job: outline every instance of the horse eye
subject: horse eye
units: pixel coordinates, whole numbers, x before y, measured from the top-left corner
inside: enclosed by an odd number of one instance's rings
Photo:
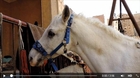
[[[48,33],[48,37],[51,38],[56,34],[50,30]]]

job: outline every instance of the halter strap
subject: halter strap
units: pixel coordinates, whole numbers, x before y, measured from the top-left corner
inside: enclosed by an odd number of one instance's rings
[[[67,43],[68,45],[70,38],[70,29],[72,24],[73,18],[73,14],[71,14],[70,19],[68,21],[66,30],[64,38],[62,42],[50,53],[50,57],[51,56],[57,52],[64,44],[65,47]],[[48,54],[42,46],[38,41],[36,41],[33,46],[33,48],[37,50],[39,52],[44,56],[47,56]],[[51,64],[54,70],[55,71],[59,70],[58,69],[52,60],[52,58],[48,59],[50,60],[50,64]]]
[[[33,48],[42,54],[42,55],[47,56],[47,53],[42,46],[37,40],[33,45]]]
[[[73,14],[71,14],[70,19],[68,21],[66,30],[64,39],[66,42],[67,45],[69,43],[70,35],[70,31],[73,20]]]
[[[57,52],[64,44],[62,43],[58,45],[50,54],[50,56],[51,56]]]
[[[54,62],[53,63],[53,59],[49,59],[49,62],[52,66],[55,72],[56,71],[58,70],[58,69]]]
[[[64,44],[68,44],[70,39],[70,28],[72,24],[73,19],[73,15],[72,13],[68,21],[66,30],[65,34],[64,39],[54,50],[50,53],[50,57],[51,56],[57,52]],[[37,50],[39,52],[44,56],[47,56],[48,54],[44,49],[41,44],[37,41],[36,41],[33,46],[33,48]]]

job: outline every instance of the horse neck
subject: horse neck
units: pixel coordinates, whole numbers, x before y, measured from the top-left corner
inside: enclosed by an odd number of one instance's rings
[[[110,33],[108,32],[107,32],[106,28],[99,27],[98,25],[100,24],[106,26],[100,22],[96,20],[94,20],[98,22],[96,23],[97,22],[93,23],[88,23],[87,21],[83,20],[75,20],[75,22],[72,27],[72,31],[71,34],[72,34],[71,36],[73,41],[71,42],[75,42],[72,44],[75,44],[76,43],[80,45],[77,47],[80,47],[84,49],[84,47],[87,48],[85,47],[90,48],[92,48],[96,50],[96,49],[103,48],[106,46],[107,48],[110,44],[111,46],[114,42],[114,44],[120,41],[122,42],[123,41],[123,37],[121,40],[121,38],[117,38],[119,37],[120,33],[119,33],[118,37],[114,37],[110,35],[111,31]]]
[[[112,59],[109,57],[101,57],[102,55],[104,56],[105,54],[105,56],[109,54],[116,53],[115,52],[111,52],[115,49],[117,54],[118,51],[119,53],[119,50],[114,48],[116,47],[116,46],[121,49],[122,46],[120,45],[124,44],[122,42],[124,41],[123,38],[121,39],[117,37],[112,37],[108,32],[107,33],[105,28],[102,28],[95,25],[99,25],[97,24],[90,23],[89,25],[86,21],[85,21],[78,19],[80,20],[76,20],[75,18],[75,22],[72,26],[71,31],[71,35],[72,45],[71,50],[78,53],[81,57],[91,69],[94,72],[102,71],[106,69],[103,68],[97,67],[101,65],[101,61],[104,61],[101,59]],[[102,65],[106,66],[107,66],[106,68],[110,68],[108,66],[110,66],[104,62],[102,62]],[[119,34],[118,36],[122,37],[124,36],[120,36],[122,35],[118,33]],[[112,54],[114,55],[116,54]],[[104,66],[102,66],[100,66],[102,67]],[[97,69],[98,68],[100,69]]]

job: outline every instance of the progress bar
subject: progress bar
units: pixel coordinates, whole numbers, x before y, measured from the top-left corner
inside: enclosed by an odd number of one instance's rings
[[[11,78],[17,77],[15,78],[26,77],[45,77],[43,78],[50,77],[88,77],[101,78],[140,78],[140,73],[114,73],[116,74],[110,73],[106,73],[100,74],[102,73],[94,74],[77,74],[79,73],[75,74],[68,74],[54,73],[55,74],[48,75],[44,74],[46,75],[21,75],[17,74],[19,75],[9,74],[2,74],[2,77],[4,78],[8,78],[6,77]]]

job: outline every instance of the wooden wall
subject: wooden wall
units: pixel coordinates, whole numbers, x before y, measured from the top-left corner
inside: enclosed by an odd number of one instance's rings
[[[63,0],[41,0],[41,7],[42,11],[41,9],[42,17],[42,27],[45,27],[46,28],[49,24],[54,16],[61,13],[64,7],[64,5]]]
[[[1,9],[0,7],[0,12],[2,12],[2,13],[18,19],[20,19],[27,22],[34,23],[34,21],[38,21],[40,25],[41,23],[41,1],[39,0],[33,0],[35,1],[29,0],[17,0],[14,2],[8,3],[2,0],[0,0],[0,5]]]
[[[59,8],[58,4],[62,4],[60,7],[64,7],[63,6],[63,0],[16,0],[13,2],[9,3],[4,1],[5,0],[0,0],[0,12],[1,12],[6,15],[13,17],[17,19],[19,19],[26,22],[33,23],[36,21],[40,24],[38,25],[41,26],[45,28],[47,28],[47,27],[54,16],[58,14],[59,12],[60,14],[60,10],[58,10]],[[18,26],[15,26],[14,29],[14,33],[15,37],[13,41],[12,39],[13,38],[12,33],[12,26],[10,24],[4,23],[3,24],[3,33],[2,31],[3,35],[2,37],[3,39],[2,43],[3,49],[2,47],[3,51],[3,56],[6,55],[12,55],[13,48],[12,44],[14,43],[11,42],[16,41],[18,42],[18,39],[17,39],[19,35],[18,32]],[[15,44],[19,44],[17,43],[16,43]],[[15,50],[16,52],[16,49]]]

